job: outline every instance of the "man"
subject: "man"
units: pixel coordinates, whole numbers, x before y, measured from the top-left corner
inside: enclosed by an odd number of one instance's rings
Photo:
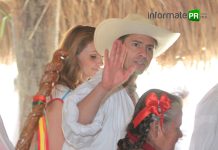
[[[218,148],[218,84],[216,84],[213,88],[208,91],[208,92],[200,102],[197,107],[195,117],[194,131],[193,132],[190,144],[190,150],[217,150]]]
[[[104,53],[105,66],[102,75],[102,71],[98,72],[93,78],[80,86],[72,93],[68,97],[63,109],[63,123],[62,125],[65,138],[64,150],[72,149],[81,150],[117,150],[117,141],[125,135],[125,129],[131,118],[134,110],[134,105],[137,99],[135,91],[135,81],[138,75],[144,72],[149,65],[153,57],[157,57],[173,44],[178,38],[180,34],[178,33],[172,33],[169,31],[155,26],[143,17],[138,15],[130,15],[123,19],[114,18],[105,20],[97,26],[95,33],[94,40],[96,48],[101,54],[106,50]],[[109,49],[110,51],[110,58],[109,55]]]

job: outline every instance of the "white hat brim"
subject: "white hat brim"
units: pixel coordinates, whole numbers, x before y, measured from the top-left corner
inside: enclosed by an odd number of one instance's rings
[[[104,21],[97,26],[94,37],[94,41],[97,51],[103,54],[105,49],[111,50],[113,42],[120,37],[129,34],[140,34],[152,37],[153,38],[157,41],[158,45],[155,50],[153,56],[156,57],[163,53],[164,52],[179,38],[180,34],[181,33],[174,33],[165,29],[156,26],[150,23],[140,20],[120,19],[116,18],[112,18]]]

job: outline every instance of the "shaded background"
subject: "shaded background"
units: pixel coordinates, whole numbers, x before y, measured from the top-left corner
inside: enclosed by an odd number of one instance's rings
[[[178,91],[190,94],[185,103],[184,116],[191,117],[183,122],[193,122],[194,112],[196,105],[206,91],[218,82],[216,69],[217,64],[218,48],[217,44],[218,36],[218,31],[217,27],[218,23],[218,0],[199,1],[171,0],[36,0],[0,0],[0,19],[1,23],[0,30],[0,83],[0,93],[7,98],[0,101],[0,112],[7,126],[16,126],[16,130],[8,129],[11,138],[16,144],[17,136],[13,135],[14,131],[18,135],[28,114],[31,109],[32,96],[37,92],[39,81],[45,65],[50,59],[54,50],[57,49],[59,43],[63,37],[64,32],[71,27],[79,24],[95,26],[105,18],[116,17],[124,17],[129,13],[138,13],[147,17],[149,13],[153,12],[166,13],[175,13],[182,12],[186,13],[190,10],[195,9],[200,9],[202,13],[206,14],[206,18],[201,18],[200,22],[192,22],[187,19],[163,19],[157,18],[153,20],[156,25],[167,28],[173,31],[182,33],[180,39],[165,53],[152,62],[152,64],[148,71],[137,79],[139,96],[149,88],[161,88],[173,92]],[[193,124],[185,124],[184,127],[191,129]],[[12,118],[19,115],[18,120]],[[190,132],[186,135],[190,138]]]

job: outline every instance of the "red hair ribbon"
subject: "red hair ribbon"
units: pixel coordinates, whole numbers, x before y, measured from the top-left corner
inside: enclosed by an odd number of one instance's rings
[[[133,121],[134,128],[136,128],[144,119],[145,118],[152,113],[153,114],[154,114],[160,118],[160,125],[162,126],[164,118],[164,114],[171,106],[170,100],[167,95],[166,93],[163,93],[160,98],[160,101],[158,98],[156,94],[157,93],[152,92],[146,97],[145,104],[145,108],[140,111],[136,116]]]

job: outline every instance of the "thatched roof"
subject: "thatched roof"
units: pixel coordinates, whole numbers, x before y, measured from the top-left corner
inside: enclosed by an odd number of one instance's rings
[[[0,1],[0,63],[6,63],[10,62],[13,58],[13,54],[11,48],[12,42],[11,23],[10,9],[8,5],[7,4]]]
[[[217,27],[218,23],[218,0],[198,1],[161,0],[118,0],[120,1],[114,0],[62,0],[61,3],[60,22],[61,32],[59,33],[64,33],[69,27],[79,24],[83,24],[95,26],[105,18],[116,17],[125,17],[129,13],[139,13],[147,17],[149,13],[153,12],[162,13],[186,13],[190,10],[195,9],[200,9],[202,15],[206,16],[198,22],[192,22],[187,19],[177,19],[173,18],[169,19],[162,19],[158,18],[154,19],[155,24],[169,29],[176,32],[180,32],[181,36],[177,42],[164,54],[158,58],[158,62],[163,65],[173,65],[179,60],[183,61],[190,65],[194,60],[198,61],[202,60],[205,61],[218,56],[218,46],[215,41],[218,39],[218,31]],[[59,35],[62,37],[62,34]]]

